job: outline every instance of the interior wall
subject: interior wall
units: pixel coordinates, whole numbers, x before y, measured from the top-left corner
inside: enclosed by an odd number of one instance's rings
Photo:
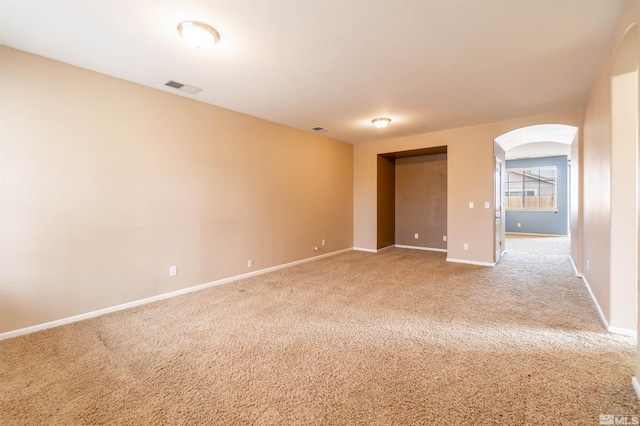
[[[447,231],[447,154],[438,154],[396,159],[396,189],[395,208],[396,212],[395,229],[395,244],[400,245],[446,250],[447,244],[443,239]],[[417,233],[419,238],[414,238]]]
[[[557,172],[557,207],[556,211],[506,210],[506,232],[515,233],[545,234],[556,235],[568,235],[569,199],[568,169],[567,156],[555,156],[551,157],[511,160],[507,160],[506,164],[506,168],[521,168],[547,166],[556,166]]]
[[[377,244],[376,248],[379,249],[390,246],[395,245],[395,200],[396,196],[395,189],[396,169],[395,162],[395,158],[378,155],[377,182],[377,203],[378,207],[377,226]]]
[[[574,110],[521,118],[475,126],[464,127],[355,145],[354,150],[354,246],[364,249],[375,250],[377,243],[377,156],[384,153],[443,146],[447,147],[448,170],[447,187],[448,194],[447,203],[448,260],[493,265],[495,240],[494,181],[494,140],[497,136],[520,127],[545,123],[559,123],[577,126],[582,126],[582,110]],[[468,207],[470,202],[475,203],[473,208]],[[464,251],[465,242],[470,249]],[[489,202],[489,208],[484,207],[485,202]]]
[[[583,199],[582,193],[583,189],[582,164],[583,164],[582,153],[582,129],[578,129],[571,146],[570,188],[570,217],[569,221],[570,235],[570,254],[574,265],[578,273],[582,274],[582,243],[583,233],[582,229],[583,211],[582,203]]]
[[[636,296],[627,292],[627,296],[622,296],[612,287],[612,280],[616,275],[620,256],[625,247],[635,253],[636,247],[631,247],[626,236],[622,240],[618,238],[625,233],[634,233],[635,225],[629,225],[629,219],[620,219],[620,215],[629,216],[623,212],[628,201],[623,200],[630,188],[623,181],[620,171],[628,175],[623,179],[636,180],[636,172],[629,174],[628,164],[622,157],[631,155],[634,159],[637,147],[619,146],[612,123],[612,117],[619,106],[612,90],[617,84],[613,77],[618,54],[627,30],[640,20],[640,0],[631,0],[613,38],[609,54],[605,57],[599,73],[592,87],[585,110],[584,131],[582,138],[583,219],[582,264],[578,266],[593,292],[603,316],[611,329],[637,330],[636,319],[630,324],[625,312],[623,321],[619,310],[629,311],[630,304],[635,304]],[[637,58],[638,51],[637,44],[632,55]],[[634,258],[630,263],[635,267],[638,258]],[[632,122],[637,123],[637,112]],[[632,197],[637,199],[635,190]]]
[[[164,92],[0,46],[1,168],[1,211],[0,333],[113,306],[257,270],[353,247],[353,146]],[[177,266],[177,276],[169,277],[169,266]],[[253,259],[253,269],[247,267],[248,259]]]
[[[610,318],[610,284],[609,279],[611,255],[610,226],[610,169],[611,131],[610,116],[611,112],[609,75],[610,63],[610,58],[606,57],[603,67],[606,72],[601,72],[594,84],[591,91],[590,97],[585,109],[584,133],[583,142],[584,147],[583,156],[583,206],[584,210],[583,257],[582,274],[589,285],[600,307],[605,318]]]
[[[638,39],[638,28],[635,24],[626,34],[614,55],[612,64],[611,87],[611,259],[611,311],[610,326],[636,330],[637,254],[637,226],[638,208],[637,203],[638,185],[636,176],[638,176],[637,158],[638,140],[638,66],[640,58],[640,43]]]

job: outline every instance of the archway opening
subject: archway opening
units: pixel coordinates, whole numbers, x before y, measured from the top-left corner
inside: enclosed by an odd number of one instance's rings
[[[541,124],[516,129],[497,137],[495,141],[505,152],[505,169],[503,173],[502,197],[505,210],[504,220],[506,233],[542,235],[559,235],[566,236],[570,234],[570,172],[571,146],[576,139],[577,127],[561,124]]]

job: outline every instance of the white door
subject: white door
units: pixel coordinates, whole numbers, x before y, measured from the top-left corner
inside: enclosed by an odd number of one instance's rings
[[[495,188],[494,192],[495,220],[495,256],[494,260],[496,264],[500,261],[503,250],[502,218],[503,214],[502,208],[503,204],[502,177],[502,162],[500,158],[496,156],[495,159],[495,174],[494,178]]]

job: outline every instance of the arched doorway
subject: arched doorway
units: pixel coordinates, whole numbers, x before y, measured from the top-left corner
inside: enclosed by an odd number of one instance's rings
[[[502,193],[503,203],[505,207],[504,228],[506,233],[556,235],[569,235],[569,230],[577,226],[569,221],[571,208],[570,203],[571,190],[577,192],[577,179],[574,183],[570,178],[571,146],[577,138],[577,127],[561,124],[539,124],[516,129],[499,136],[495,140],[496,144],[505,151],[505,166],[503,172]]]

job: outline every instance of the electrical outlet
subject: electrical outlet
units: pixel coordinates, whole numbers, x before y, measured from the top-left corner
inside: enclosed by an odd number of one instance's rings
[[[587,263],[587,271],[590,271],[590,261],[588,258]]]
[[[484,204],[484,208],[487,209],[491,208],[490,207],[490,202],[486,201]]]
[[[249,259],[247,263],[247,267],[250,268],[254,267],[253,266],[253,260],[251,259]]]
[[[176,276],[177,274],[177,267],[175,266],[170,266],[169,271],[169,276]]]
[[[446,243],[447,239],[447,236],[445,236],[447,235],[443,236],[443,241],[445,241]]]
[[[323,239],[321,243],[322,246],[324,247],[326,245],[326,241]]]
[[[469,202],[469,207],[470,209],[474,208],[474,202]]]
[[[414,239],[418,239],[419,238],[419,234],[417,233],[414,234]]]
[[[469,248],[469,247],[468,243],[464,243],[464,250],[468,250]]]
[[[521,223],[517,223],[517,227],[520,228],[521,227]]]

